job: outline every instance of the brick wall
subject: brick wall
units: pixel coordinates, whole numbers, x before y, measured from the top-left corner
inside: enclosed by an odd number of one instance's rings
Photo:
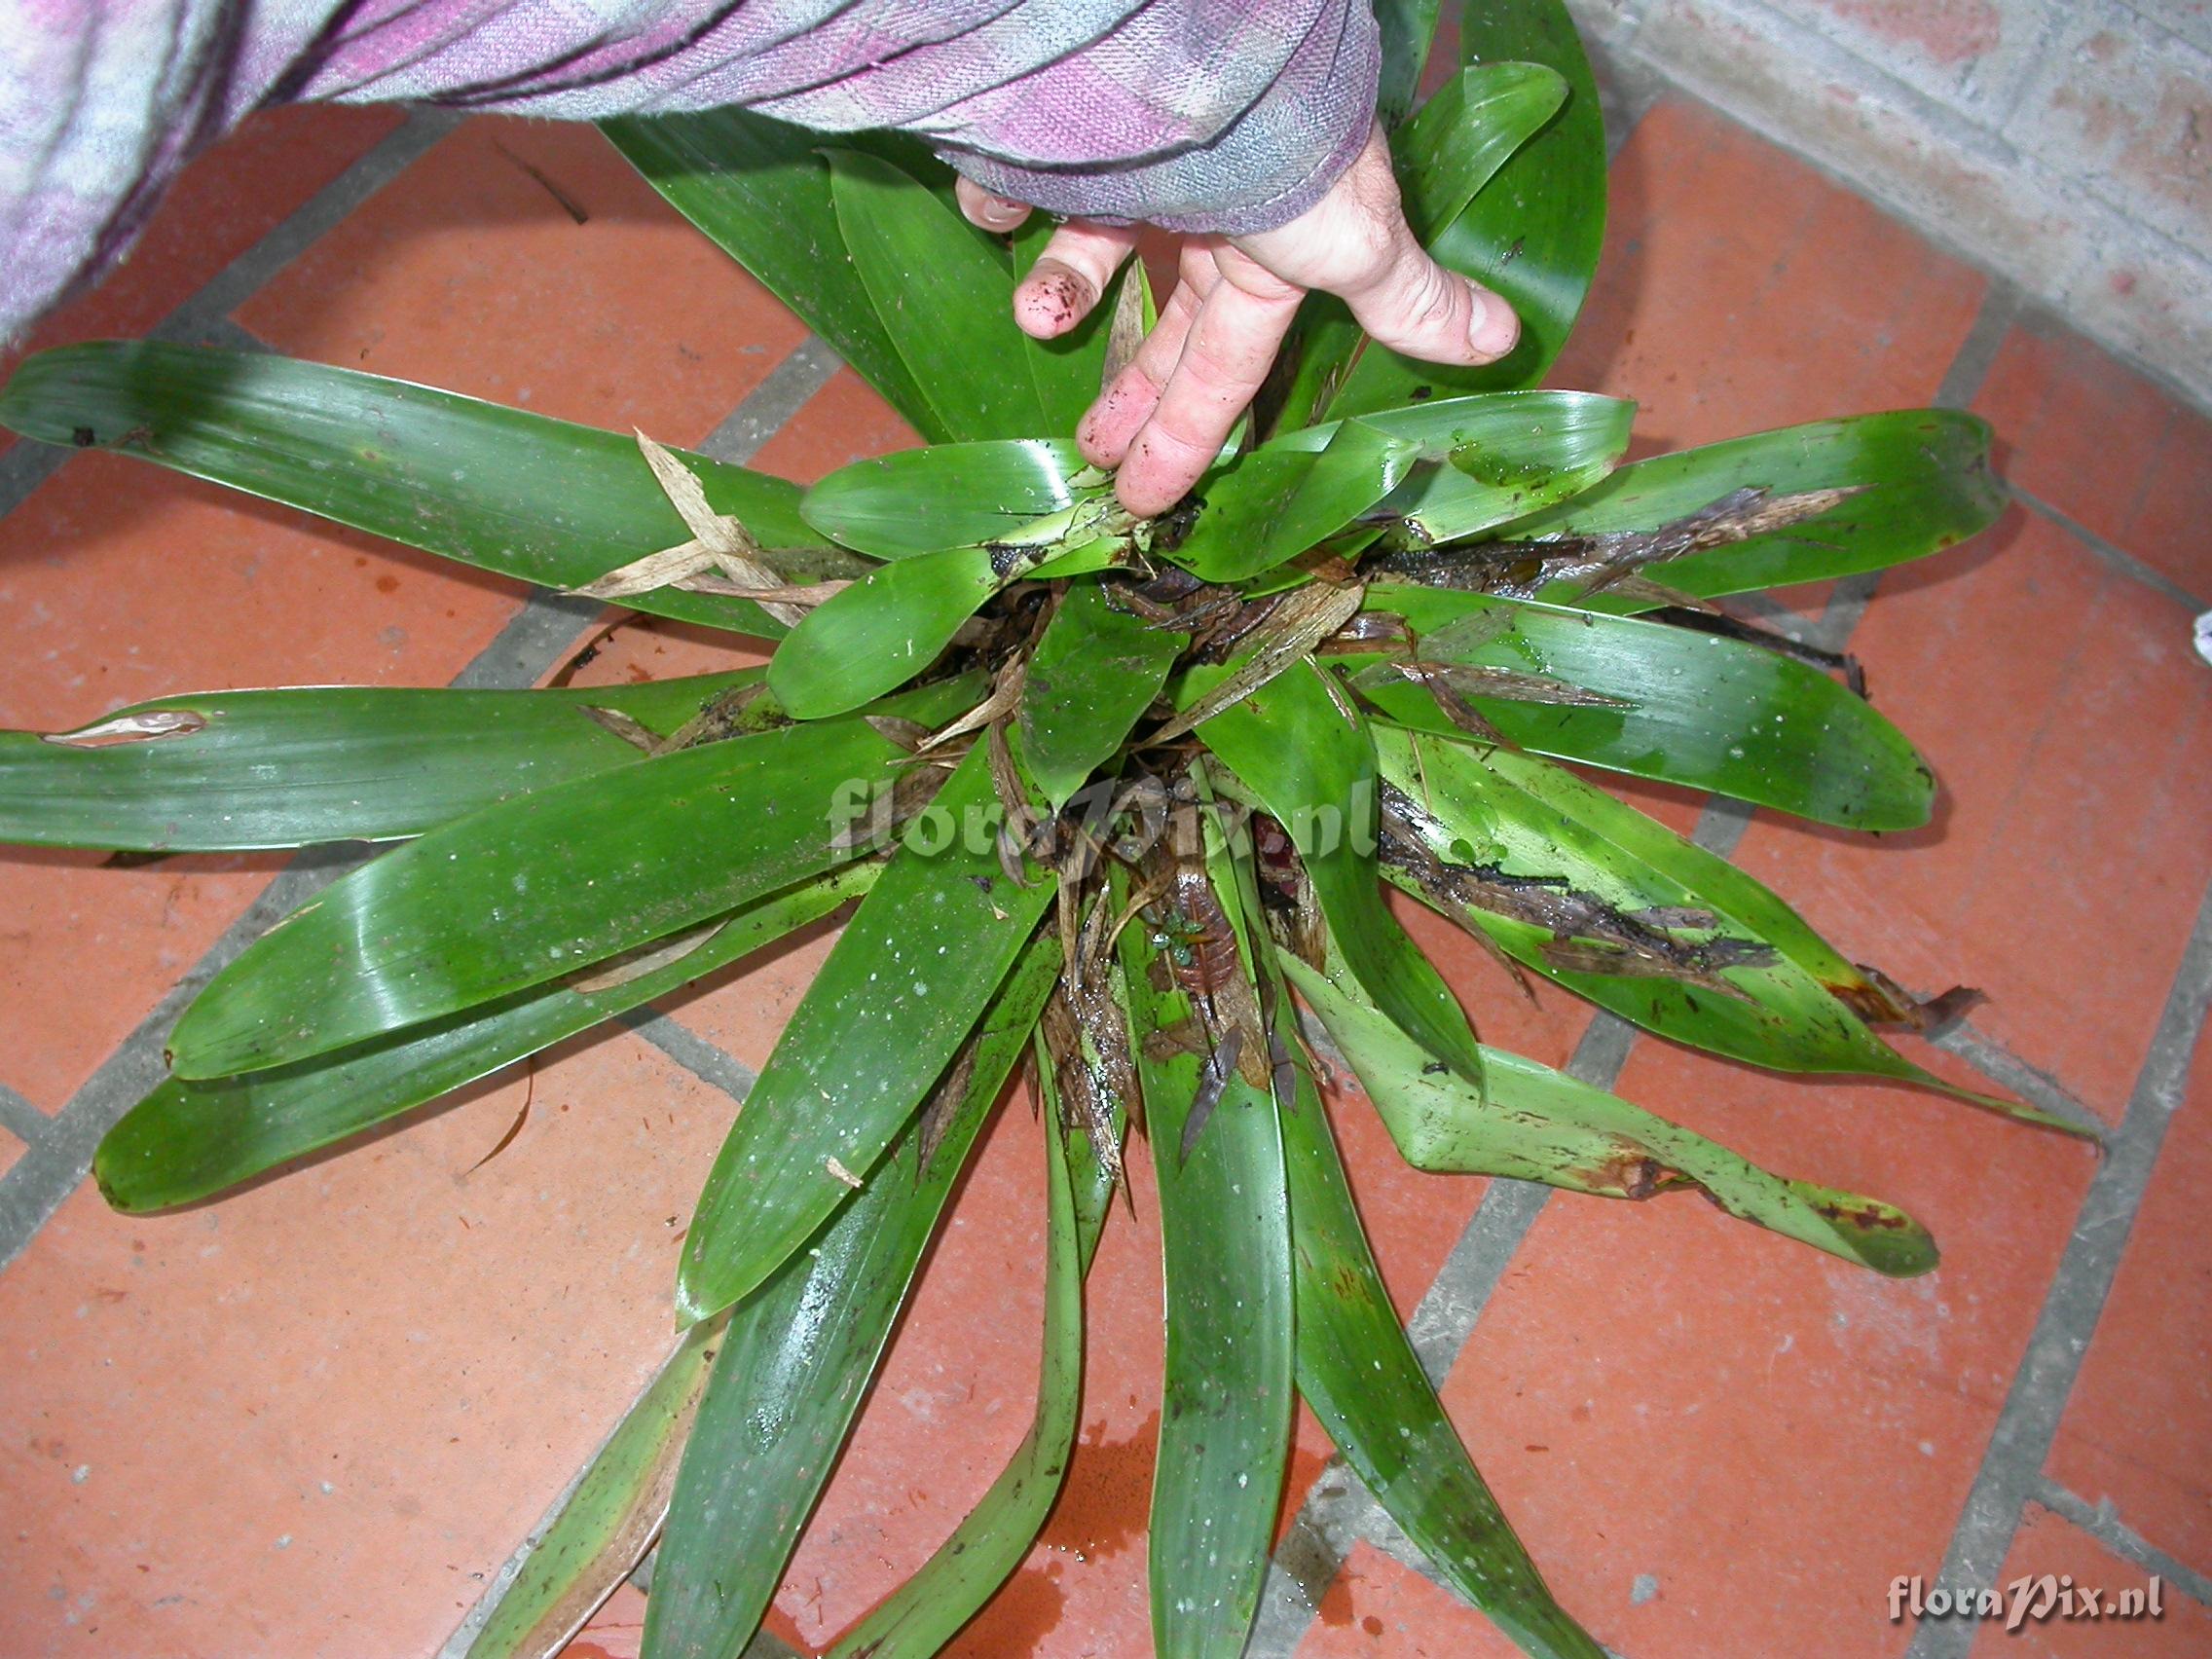
[[[1594,46],[1628,74],[1656,72],[1813,159],[2068,314],[2082,328],[2204,404],[2212,404],[2212,0],[1571,0]]]

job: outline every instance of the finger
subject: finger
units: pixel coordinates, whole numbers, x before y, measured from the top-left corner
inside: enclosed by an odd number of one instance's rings
[[[1179,282],[1132,361],[1103,391],[1079,423],[1077,436],[1080,451],[1092,465],[1111,468],[1121,464],[1134,437],[1153,414],[1202,304],[1202,294],[1193,281]]]
[[[962,175],[955,178],[956,199],[963,214],[972,224],[991,232],[1002,233],[1014,230],[1025,221],[1032,209],[1029,205],[993,194]]]
[[[1300,293],[1286,284],[1278,291],[1259,295],[1225,279],[1208,295],[1154,413],[1131,443],[1117,476],[1117,494],[1129,512],[1147,516],[1167,510],[1184,496],[1214,461],[1228,434],[1258,390],[1297,312]]]
[[[1519,341],[1520,321],[1509,304],[1495,293],[1436,263],[1407,230],[1393,240],[1388,259],[1375,275],[1338,289],[1366,332],[1382,345],[1422,361],[1476,366],[1495,361],[1510,352]]]
[[[1118,268],[1135,246],[1136,229],[1072,221],[1056,229],[1014,295],[1014,306],[1017,325],[1033,338],[1052,339],[1072,329],[1095,307]]]

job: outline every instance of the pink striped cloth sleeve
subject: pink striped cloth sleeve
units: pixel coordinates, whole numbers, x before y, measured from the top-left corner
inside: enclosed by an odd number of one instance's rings
[[[919,134],[983,187],[1059,213],[1233,233],[1271,228],[1311,206],[1359,151],[1372,120],[1380,46],[1368,0],[0,0],[0,339],[11,338],[121,256],[182,164],[258,107],[293,100],[415,101],[577,120],[739,105],[823,130],[897,126]]]

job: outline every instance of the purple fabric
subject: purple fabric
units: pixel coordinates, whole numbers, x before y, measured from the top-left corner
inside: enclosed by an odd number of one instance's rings
[[[1154,222],[1178,230],[1242,232],[1279,225],[1313,203],[1358,152],[1372,119],[1380,46],[1366,0],[0,0],[0,339],[10,338],[121,256],[163,190],[192,154],[260,105],[296,99],[414,100],[578,120],[737,104],[825,130],[902,126],[929,138],[949,161],[989,189],[1065,214]]]

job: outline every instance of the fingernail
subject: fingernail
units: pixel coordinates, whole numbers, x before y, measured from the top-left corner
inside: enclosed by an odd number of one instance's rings
[[[1519,341],[1520,325],[1517,314],[1503,299],[1485,290],[1477,289],[1473,296],[1475,302],[1469,324],[1469,342],[1472,349],[1487,360],[1494,360],[1507,354]]]

